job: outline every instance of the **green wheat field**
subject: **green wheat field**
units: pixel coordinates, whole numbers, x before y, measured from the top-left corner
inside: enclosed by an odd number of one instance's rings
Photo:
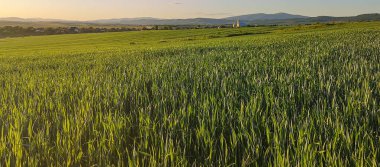
[[[249,28],[124,32],[114,33],[58,35],[0,39],[0,166],[202,166],[379,166],[380,162],[380,22],[364,22],[358,23],[320,24],[301,26],[255,27]]]

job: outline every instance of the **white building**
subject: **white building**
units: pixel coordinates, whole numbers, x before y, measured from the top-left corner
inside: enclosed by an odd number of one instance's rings
[[[240,28],[240,20],[236,20],[233,25],[233,28]]]

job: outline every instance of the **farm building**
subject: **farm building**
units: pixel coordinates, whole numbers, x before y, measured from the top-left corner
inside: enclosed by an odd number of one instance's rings
[[[243,27],[247,25],[246,23],[239,21],[241,20],[236,20],[233,24],[233,28],[238,28]]]

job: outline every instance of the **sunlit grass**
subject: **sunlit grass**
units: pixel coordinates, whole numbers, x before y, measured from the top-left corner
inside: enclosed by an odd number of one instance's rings
[[[105,166],[109,165],[126,166],[323,166],[375,166],[379,163],[380,127],[380,30],[377,23],[355,23],[354,26],[323,27],[317,31],[276,30],[263,28],[249,28],[237,30],[195,30],[67,35],[4,39],[0,44],[0,166]],[[271,32],[267,34],[256,34],[228,37],[232,33]]]

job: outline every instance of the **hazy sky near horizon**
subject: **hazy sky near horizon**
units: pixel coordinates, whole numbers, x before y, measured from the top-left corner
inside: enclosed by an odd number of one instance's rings
[[[336,16],[348,16],[369,13],[380,13],[380,0],[0,0],[0,17],[46,18],[66,19],[77,20],[86,20],[112,18],[150,17],[161,18],[184,18],[205,17],[218,18],[243,14],[262,13],[275,13],[282,12],[312,16],[319,16],[323,15]]]

